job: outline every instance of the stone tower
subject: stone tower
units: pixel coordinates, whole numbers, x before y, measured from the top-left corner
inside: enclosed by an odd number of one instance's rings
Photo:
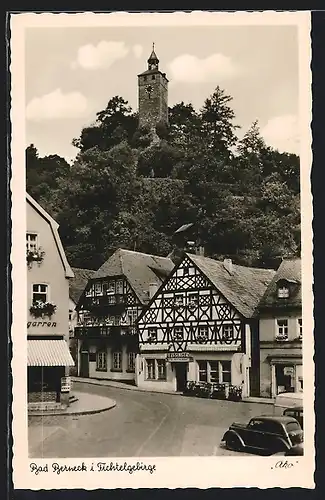
[[[151,130],[154,130],[158,122],[163,122],[168,125],[168,80],[165,73],[162,73],[159,69],[159,61],[155,52],[153,43],[152,52],[148,60],[148,69],[142,73],[138,75],[139,122],[139,127],[147,126],[149,125]]]

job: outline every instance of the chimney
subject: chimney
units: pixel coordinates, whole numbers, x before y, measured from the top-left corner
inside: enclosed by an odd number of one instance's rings
[[[205,250],[204,246],[198,246],[196,249],[196,254],[199,256],[204,256],[205,254]]]
[[[159,287],[157,283],[155,282],[149,284],[149,299],[153,299],[152,298],[155,294],[157,291]]]
[[[228,273],[232,275],[233,273],[233,267],[232,260],[228,258],[225,258],[223,262],[224,267],[228,272]]]

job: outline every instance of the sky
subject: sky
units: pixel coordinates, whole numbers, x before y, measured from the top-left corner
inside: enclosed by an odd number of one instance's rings
[[[179,102],[192,103],[197,111],[218,85],[234,98],[231,104],[236,116],[234,123],[241,127],[237,133],[240,137],[248,130],[254,121],[258,120],[261,132],[267,144],[282,151],[298,153],[299,146],[298,127],[298,36],[297,27],[292,25],[224,26],[170,26],[30,27],[25,29],[25,87],[26,109],[26,146],[33,143],[41,155],[58,154],[71,162],[78,151],[71,143],[73,138],[79,137],[82,128],[94,122],[98,111],[104,109],[112,96],[119,95],[129,102],[133,109],[137,111],[137,75],[146,69],[153,42],[160,62],[160,70],[166,73],[169,80],[169,107]]]

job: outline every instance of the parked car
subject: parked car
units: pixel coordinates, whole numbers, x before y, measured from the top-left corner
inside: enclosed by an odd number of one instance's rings
[[[295,418],[287,416],[262,416],[251,418],[248,424],[233,423],[223,437],[222,440],[228,448],[239,451],[246,449],[257,450],[269,454],[274,454],[280,452],[286,452],[294,448],[303,442],[303,432],[298,422]]]
[[[299,423],[302,429],[303,429],[303,408],[302,406],[298,406],[296,407],[291,407],[287,408],[283,411],[283,415],[285,416],[289,416],[295,418]]]
[[[282,415],[285,408],[299,407],[303,406],[303,392],[290,392],[288,393],[282,393],[277,395],[274,402],[274,409],[273,413],[276,415]]]

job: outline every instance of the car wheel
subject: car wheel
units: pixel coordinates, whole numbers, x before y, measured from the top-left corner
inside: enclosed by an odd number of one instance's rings
[[[237,436],[231,435],[226,438],[226,444],[227,448],[235,451],[239,451],[242,447],[240,442],[238,438],[236,437]]]

